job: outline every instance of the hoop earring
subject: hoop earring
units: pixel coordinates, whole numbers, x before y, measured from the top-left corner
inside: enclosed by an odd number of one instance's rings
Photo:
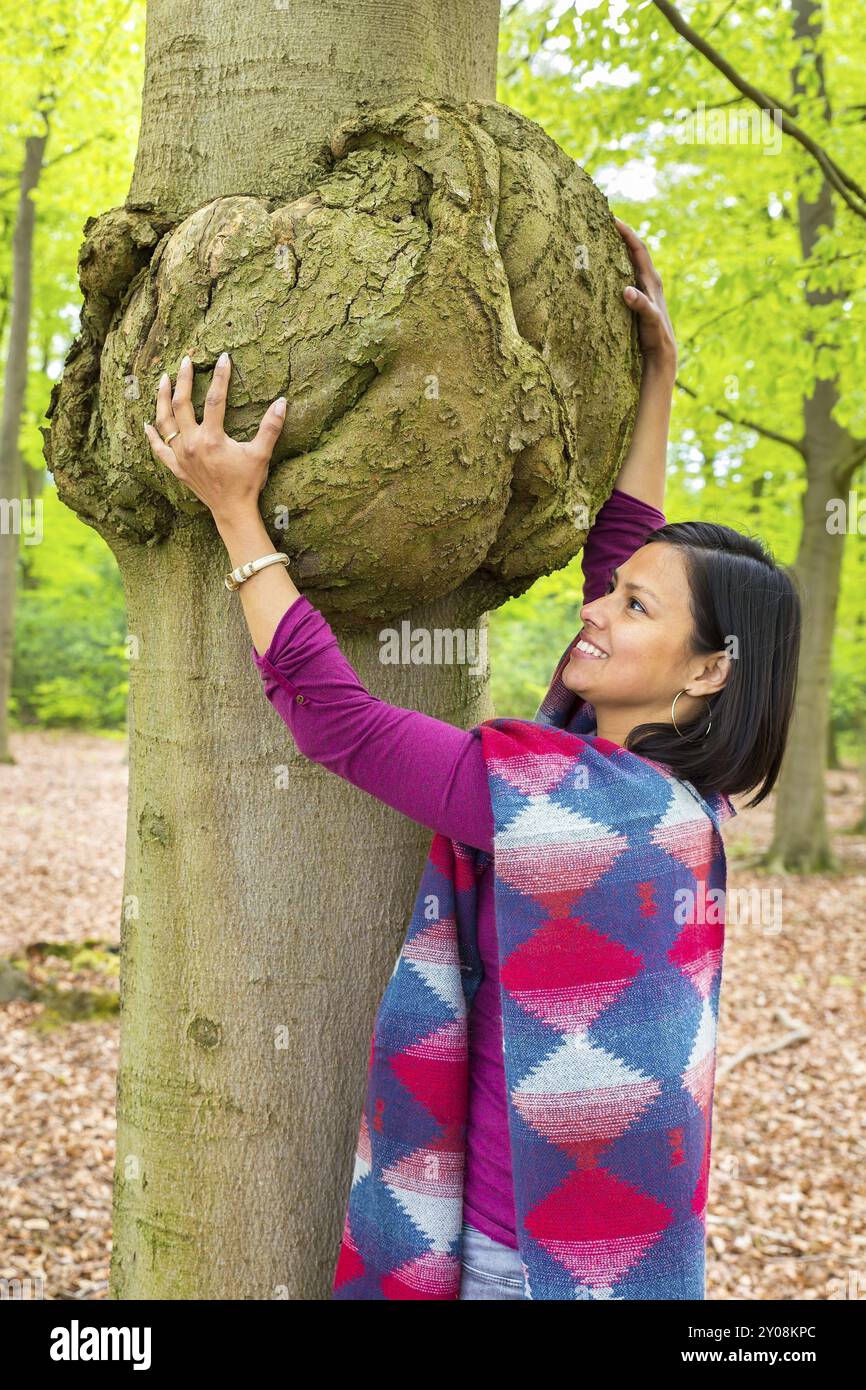
[[[680,737],[687,737],[677,726],[674,713],[674,709],[676,702],[685,691],[684,687],[673,699],[671,709],[671,716],[674,727]],[[709,732],[712,724],[712,710],[707,697],[703,697],[707,703],[710,716],[710,721],[701,738],[705,738]]]

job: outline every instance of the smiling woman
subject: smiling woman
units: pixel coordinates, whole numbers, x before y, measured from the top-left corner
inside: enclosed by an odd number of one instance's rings
[[[687,601],[688,581],[679,556],[672,547],[649,550],[644,546],[613,572],[606,593],[583,608],[584,626],[580,635],[584,648],[571,656],[582,665],[594,658],[608,662],[605,672],[578,670],[572,662],[563,673],[564,683],[595,705],[598,735],[624,745],[634,725],[665,719],[672,700],[670,691],[677,686],[686,699],[679,718],[685,723],[694,722],[701,713],[703,699],[720,691],[730,672],[730,658],[724,650],[699,663],[691,649],[691,618]]]
[[[562,684],[594,706],[597,735],[666,764],[705,793],[719,791],[729,794],[759,789],[750,806],[767,797],[778,776],[794,708],[800,647],[801,603],[792,574],[777,563],[759,540],[715,523],[670,523],[653,531],[633,555],[613,572],[607,592],[584,607],[580,639],[604,654],[603,658],[577,647],[561,670]]]

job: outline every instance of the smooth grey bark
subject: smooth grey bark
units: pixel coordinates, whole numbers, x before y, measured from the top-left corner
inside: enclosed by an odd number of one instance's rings
[[[492,0],[410,0],[392,7],[370,0],[345,5],[309,0],[273,0],[272,4],[237,6],[221,0],[199,0],[193,7],[156,4],[149,3],[141,130],[128,204],[147,204],[176,217],[230,193],[257,195],[287,202],[305,192],[323,171],[329,133],[345,115],[425,93],[460,101],[495,98],[499,5]]]

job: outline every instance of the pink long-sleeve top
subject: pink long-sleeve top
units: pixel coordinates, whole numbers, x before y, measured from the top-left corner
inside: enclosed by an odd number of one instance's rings
[[[288,726],[301,753],[430,829],[487,852],[492,851],[493,815],[481,742],[470,733],[420,712],[388,704],[368,692],[342,653],[329,623],[303,594],[282,615],[266,652],[260,656],[252,645],[250,653],[261,674],[266,696]],[[479,875],[477,897],[478,942],[484,973],[469,1015],[469,1084],[464,1182],[464,1218],[493,1239],[517,1249],[507,1116],[492,864]],[[599,511],[583,551],[584,603],[605,592],[612,569],[626,560],[665,519],[664,513],[616,488]],[[559,654],[552,652],[552,671]]]

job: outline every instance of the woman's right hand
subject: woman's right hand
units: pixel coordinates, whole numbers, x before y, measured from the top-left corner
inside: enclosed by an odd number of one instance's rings
[[[224,420],[228,387],[232,369],[229,353],[222,353],[217,361],[204,404],[202,423],[198,425],[192,403],[193,365],[188,355],[183,358],[172,395],[170,376],[163,372],[157,394],[156,413],[157,429],[145,421],[144,429],[154,455],[211,510],[217,526],[230,525],[238,518],[259,517],[258,498],[267,480],[271,455],[284,425],[286,401],[282,396],[267,409],[252,441],[237,441],[224,433]]]
[[[658,366],[675,375],[677,364],[677,350],[674,333],[665,301],[661,278],[654,266],[648,249],[632,228],[615,216],[617,229],[625,243],[635,272],[635,286],[624,289],[626,304],[638,314],[639,340],[645,366]]]

